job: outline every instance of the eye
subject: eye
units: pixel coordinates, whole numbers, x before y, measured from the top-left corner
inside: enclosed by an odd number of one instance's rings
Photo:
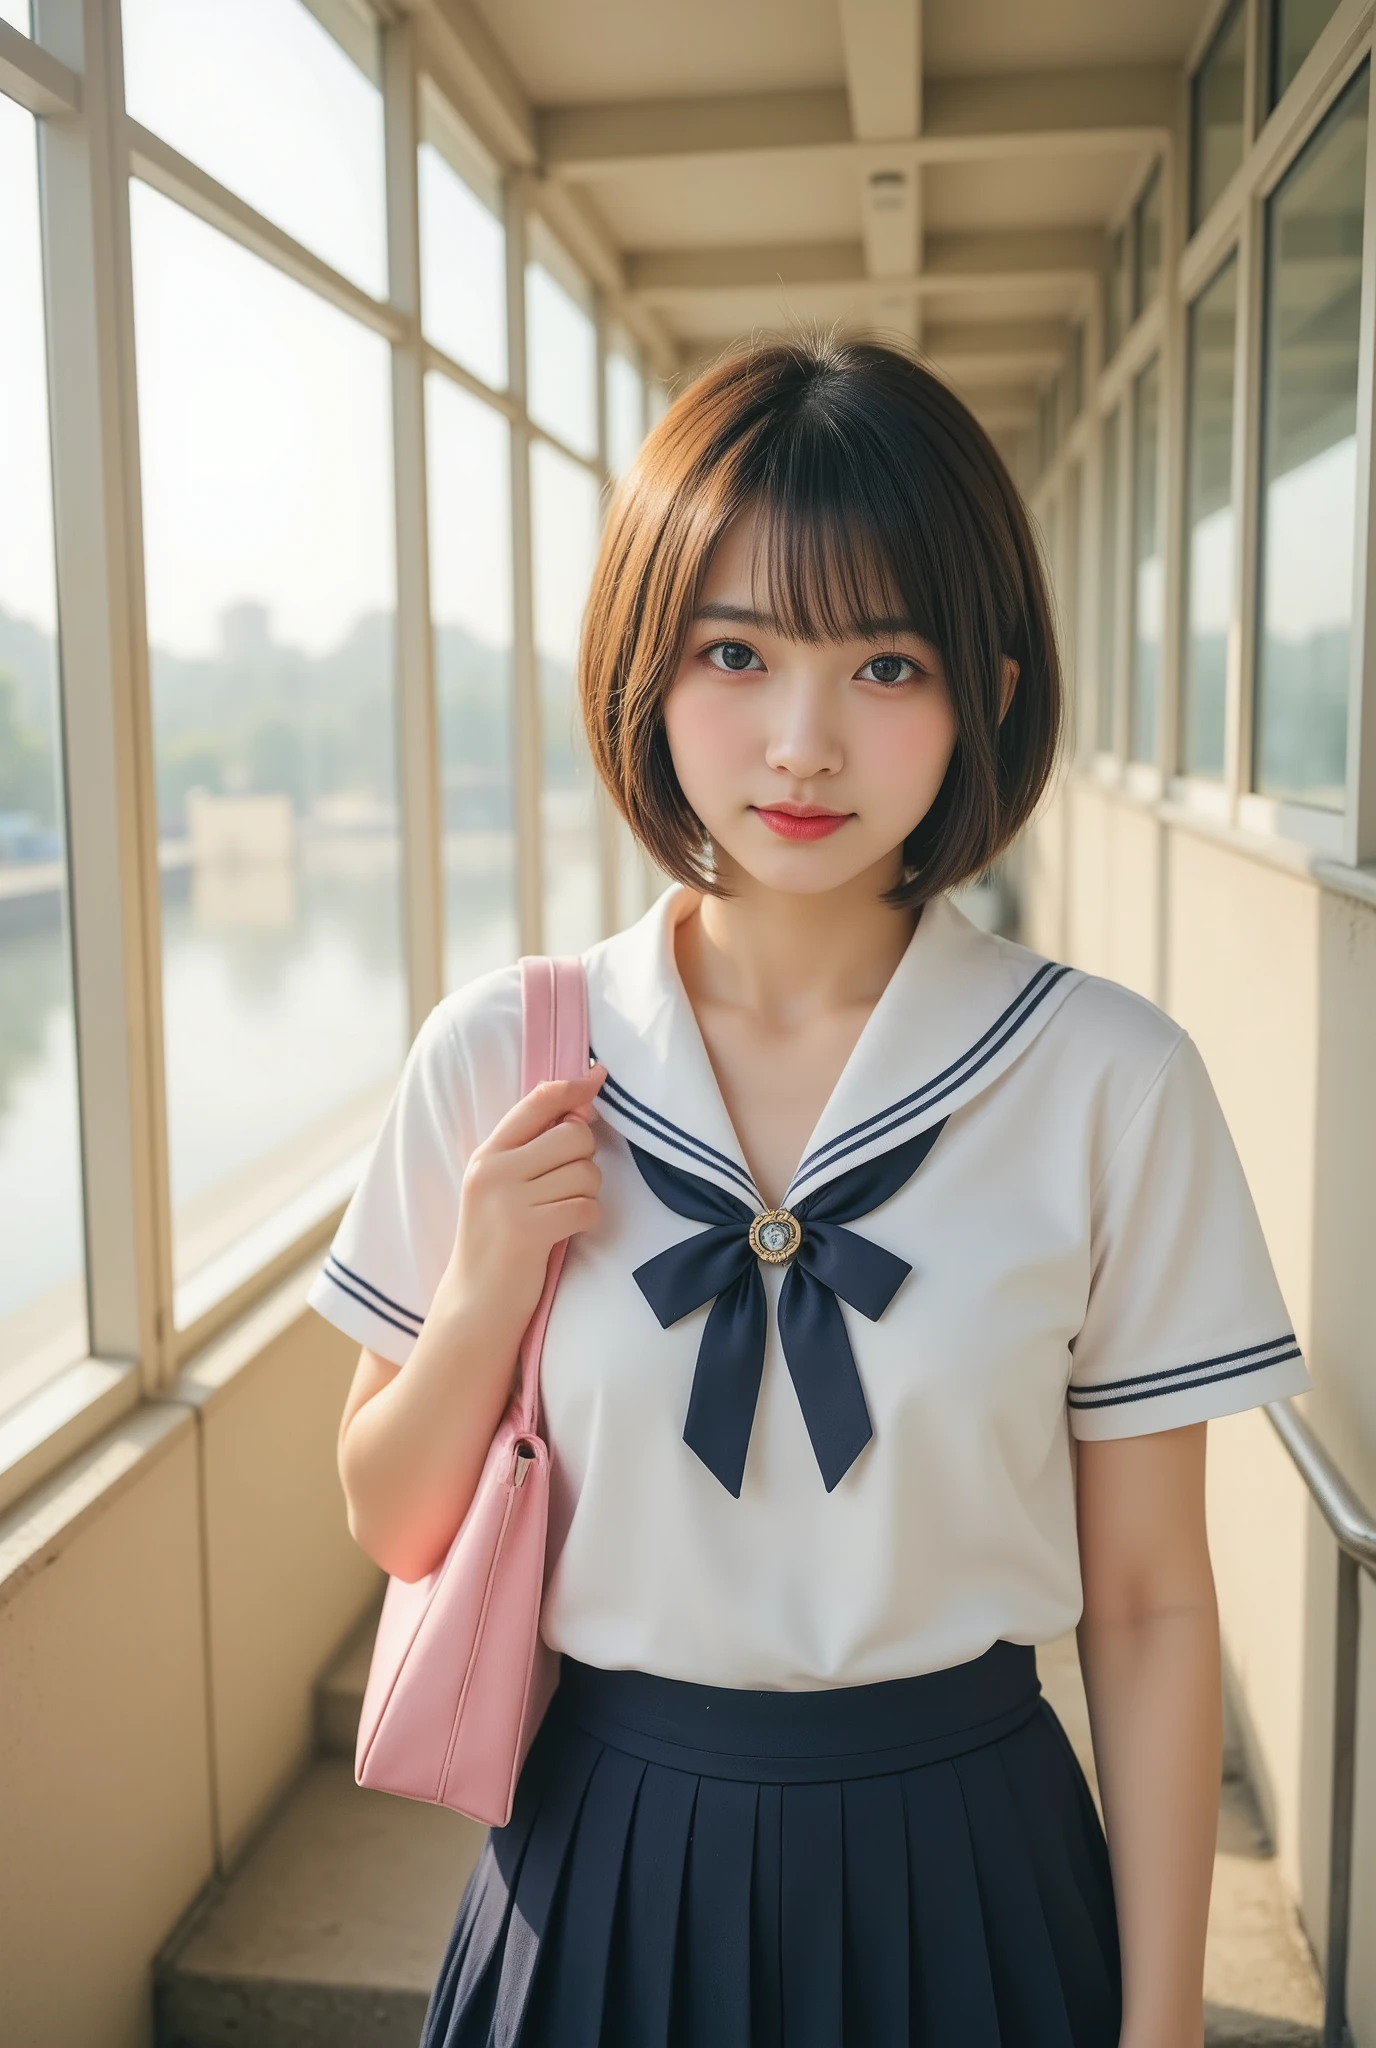
[[[917,663],[910,658],[894,653],[874,655],[858,672],[857,679],[874,681],[881,684],[892,686],[910,681],[920,672]]]
[[[730,673],[743,673],[753,670],[762,670],[764,665],[754,650],[744,643],[733,641],[722,641],[704,650],[705,657],[712,666]]]

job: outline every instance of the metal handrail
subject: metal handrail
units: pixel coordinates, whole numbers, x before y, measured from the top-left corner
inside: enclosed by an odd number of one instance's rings
[[[1323,2048],[1351,2048],[1352,2037],[1346,2020],[1355,1803],[1360,1607],[1359,1573],[1364,1569],[1376,1578],[1376,1522],[1288,1398],[1267,1405],[1267,1414],[1339,1547],[1336,1601],[1333,1742],[1330,1814],[1328,1933],[1324,1991]]]

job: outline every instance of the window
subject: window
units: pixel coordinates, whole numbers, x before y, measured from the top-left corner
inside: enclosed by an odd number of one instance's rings
[[[645,429],[645,383],[631,345],[623,342],[608,354],[606,367],[607,451],[608,465],[614,475],[621,475],[629,468],[643,440]]]
[[[430,526],[430,578],[441,763],[445,923],[445,980],[450,988],[517,956],[520,950],[516,918],[516,846],[512,752],[512,607],[509,487],[510,431],[505,418],[439,374],[430,374],[426,389]]]
[[[0,19],[27,35],[31,35],[29,0],[0,0]]]
[[[178,1325],[183,1326],[263,1262],[262,1231],[278,1211],[307,1228],[303,1189],[317,1189],[321,1214],[347,1191],[358,1155],[374,1134],[405,1043],[392,672],[394,585],[389,352],[385,341],[137,182],[131,192],[147,588],[161,870],[164,1036]]]
[[[0,698],[0,1212],[4,1217],[4,1256],[0,1260],[0,1414],[86,1349],[83,1222],[57,693],[58,675],[36,137],[33,116],[0,95],[0,282],[5,310],[0,323]]]
[[[348,48],[324,28],[313,10],[296,0],[123,0],[126,100],[130,114],[358,285],[381,298],[387,283],[382,106],[377,30],[349,7],[332,9]]]
[[[541,816],[544,868],[544,950],[555,953],[578,952],[600,936],[602,927],[598,827],[593,772],[578,710],[574,684],[578,637],[598,535],[598,486],[593,474],[543,442],[532,447],[532,526],[534,617],[541,723]]]
[[[1079,418],[1084,406],[1085,364],[1085,328],[1082,320],[1076,324],[1071,332],[1068,377],[1068,425]]]
[[[1254,785],[1263,794],[1333,810],[1343,807],[1356,513],[1356,407],[1368,78],[1365,69],[1342,96],[1268,202],[1262,504],[1263,529],[1254,764]]]
[[[589,289],[558,244],[536,220],[531,225],[531,258],[526,270],[528,407],[532,420],[578,453],[592,458],[597,452],[597,343]]]
[[[1130,299],[1132,279],[1129,244],[1129,227],[1125,224],[1112,235],[1109,242],[1105,287],[1105,361],[1112,360],[1126,333],[1131,320]]]
[[[452,111],[427,82],[422,95],[423,138],[418,156],[423,322],[426,338],[456,362],[494,388],[507,383],[506,256],[499,176]]]
[[[1056,389],[1052,385],[1040,394],[1037,401],[1037,467],[1039,473],[1045,471],[1054,459],[1056,444]]]
[[[1335,11],[1337,0],[1272,0],[1271,75],[1271,105],[1276,103],[1297,74],[1302,64]]]
[[[1244,86],[1246,55],[1246,0],[1233,0],[1191,85],[1191,190],[1190,219],[1192,231],[1203,220],[1242,161],[1246,139],[1244,133]]]
[[[1188,334],[1188,428],[1186,490],[1187,576],[1180,766],[1189,775],[1221,778],[1224,768],[1227,657],[1233,593],[1234,519],[1231,505],[1238,262],[1235,253],[1190,308]]]
[[[1111,752],[1115,747],[1118,579],[1118,515],[1121,408],[1104,421],[1101,459],[1101,533],[1098,667],[1097,742],[1100,751]]]
[[[1158,161],[1135,208],[1134,237],[1135,260],[1134,269],[1134,317],[1141,314],[1157,297],[1161,280],[1163,219],[1163,182],[1161,166]]]
[[[1163,569],[1159,508],[1160,384],[1159,359],[1154,358],[1136,380],[1134,392],[1133,650],[1130,758],[1136,762],[1153,762],[1157,755],[1156,733],[1163,617]]]

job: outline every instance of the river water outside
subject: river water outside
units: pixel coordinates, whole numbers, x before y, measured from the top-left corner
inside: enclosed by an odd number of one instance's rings
[[[407,1011],[401,935],[399,846],[392,833],[304,837],[290,861],[235,873],[174,869],[163,877],[164,1052],[176,1266],[218,1249],[217,1239],[253,1220],[278,1194],[354,1150],[373,1133],[406,1048]],[[0,929],[0,1204],[6,1216],[4,1259],[0,1263],[0,1411],[5,1405],[4,1364],[80,1314],[82,1235],[75,1054],[68,990],[67,930],[53,911]],[[514,857],[508,834],[451,834],[446,841],[446,969],[453,985],[515,957]]]

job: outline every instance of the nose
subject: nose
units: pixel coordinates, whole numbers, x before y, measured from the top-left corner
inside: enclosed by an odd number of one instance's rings
[[[828,681],[797,670],[777,677],[776,688],[770,694],[770,732],[765,755],[767,766],[801,783],[839,770],[843,764],[843,750],[837,722],[834,694]]]

